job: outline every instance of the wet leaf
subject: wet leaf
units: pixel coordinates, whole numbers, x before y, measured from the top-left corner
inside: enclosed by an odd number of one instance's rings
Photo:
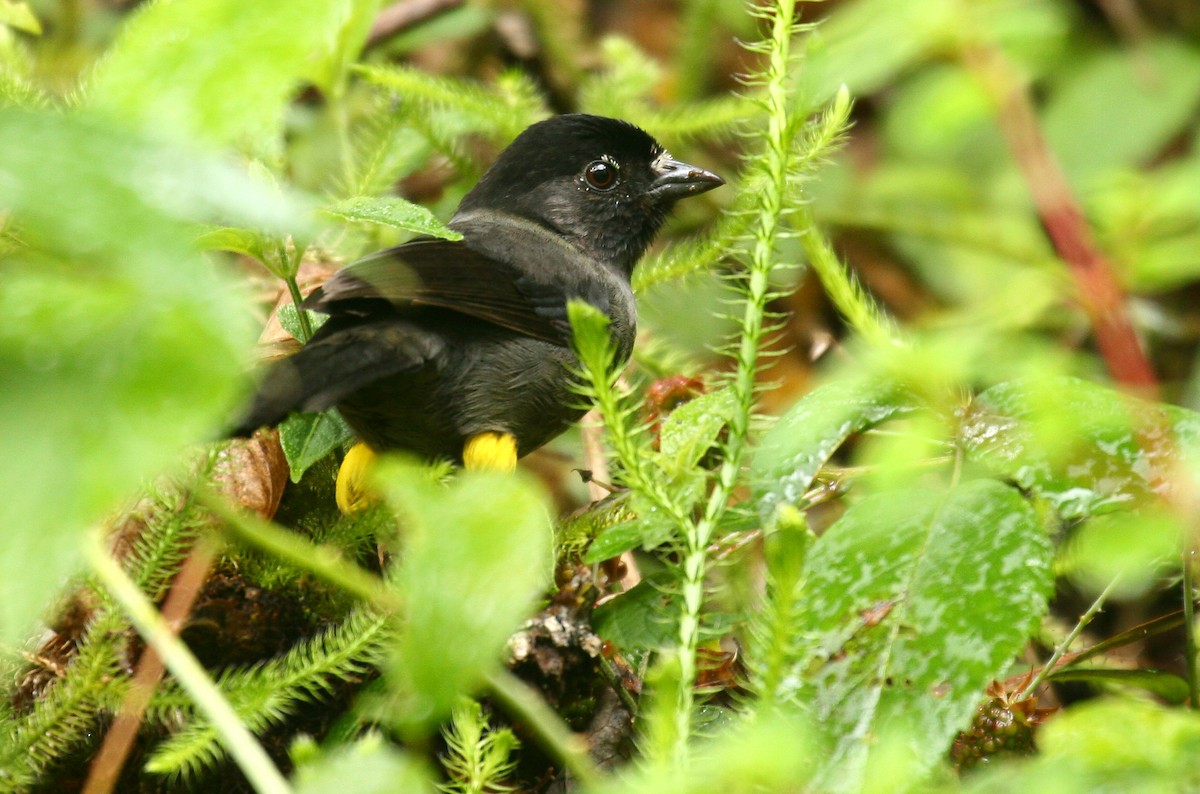
[[[976,480],[945,492],[911,490],[873,495],[854,505],[813,545],[805,565],[801,607],[808,612],[808,635],[797,665],[813,681],[807,699],[837,738],[837,747],[824,769],[837,779],[834,790],[856,790],[871,762],[872,735],[892,735],[901,727],[913,740],[906,746],[915,767],[928,767],[943,753],[954,735],[968,724],[986,685],[1004,670],[1046,608],[1053,581],[1050,544],[1035,512],[1014,489],[991,480]]]
[[[1175,406],[1129,398],[1109,388],[1075,378],[1057,378],[1040,381],[1018,381],[997,385],[981,393],[965,414],[958,436],[968,459],[978,461],[1027,490],[1048,500],[1062,517],[1072,519],[1145,505],[1170,492],[1177,462],[1176,453],[1195,450],[1200,442],[1200,414]]]
[[[857,381],[837,381],[816,389],[797,402],[763,437],[751,463],[751,482],[762,516],[769,519],[780,505],[798,503],[821,467],[850,436],[892,417],[912,410],[895,386]]]
[[[381,197],[360,196],[343,200],[323,210],[326,214],[349,221],[372,223],[450,240],[461,240],[461,235],[443,225],[427,208],[393,196]]]
[[[694,398],[674,409],[663,422],[659,437],[661,460],[670,473],[680,475],[691,472],[708,452],[718,441],[721,432],[737,408],[735,396],[731,389],[722,389]]]

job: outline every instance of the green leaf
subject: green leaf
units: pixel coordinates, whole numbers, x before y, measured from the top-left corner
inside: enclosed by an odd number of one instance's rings
[[[165,0],[143,6],[128,19],[107,56],[97,66],[88,91],[88,105],[149,129],[215,144],[233,142],[280,128],[284,104],[300,86],[316,56],[335,47],[335,34],[356,4],[350,0],[264,0],[249,4],[235,0]]]
[[[393,578],[405,610],[394,655],[385,672],[395,696],[388,706],[389,718],[409,739],[430,734],[462,696],[478,689],[488,671],[498,665],[508,638],[533,611],[536,599],[550,582],[552,533],[546,498],[538,486],[518,473],[462,472],[449,488],[431,482],[426,469],[407,461],[384,459],[379,462],[377,481],[388,502],[401,517],[404,540],[403,557]]]
[[[593,564],[614,558],[626,552],[642,546],[646,533],[642,522],[634,520],[620,522],[608,528],[598,535],[588,548],[583,560],[586,564]]]
[[[851,380],[834,382],[816,389],[797,402],[763,437],[754,455],[750,470],[752,488],[762,516],[769,519],[781,505],[795,505],[800,501],[819,470],[850,436],[892,417],[912,410],[894,385]]]
[[[0,24],[34,35],[41,35],[43,31],[40,22],[31,10],[27,3],[10,0],[0,0]]]
[[[1181,705],[1186,702],[1190,694],[1187,681],[1177,675],[1158,670],[1144,669],[1105,669],[1068,667],[1052,673],[1048,676],[1049,680],[1063,682],[1081,682],[1101,687],[1115,685],[1125,687],[1134,687],[1148,691],[1175,705]]]
[[[0,643],[15,643],[26,633],[76,562],[81,530],[109,514],[146,480],[177,464],[186,446],[215,437],[242,396],[245,360],[255,334],[236,286],[195,250],[194,225],[220,215],[233,223],[284,229],[294,207],[288,202],[259,189],[241,173],[197,153],[164,146],[82,116],[0,109],[0,205],[10,210],[27,246],[7,254],[0,292],[6,315],[0,331],[0,434],[11,453],[0,457],[0,573]]]
[[[918,490],[878,494],[852,506],[812,547],[805,565],[800,606],[807,614],[806,641],[794,669],[809,679],[808,701],[838,742],[823,772],[836,790],[856,791],[873,762],[871,736],[895,735],[900,729],[913,738],[905,751],[914,767],[927,767],[943,754],[953,736],[967,725],[986,685],[1004,670],[1045,611],[1053,582],[1050,545],[1036,514],[1015,490],[992,480],[976,480],[945,492]]]
[[[627,491],[626,509],[632,517],[605,530],[596,537],[584,557],[585,562],[592,564],[616,557],[625,552],[638,548],[653,549],[667,542],[673,537],[677,527],[672,518],[656,507],[645,495],[635,491]],[[697,477],[675,485],[682,496],[687,488],[703,487],[704,477]]]
[[[729,387],[693,398],[672,411],[663,423],[659,434],[661,461],[672,475],[682,475],[693,471],[700,461],[717,442],[721,432],[737,409],[736,397]]]
[[[288,333],[298,340],[303,337],[303,332],[299,318],[299,312],[294,303],[289,303],[279,307],[276,314],[281,327]],[[311,329],[313,333],[329,320],[329,315],[321,313],[304,310],[308,318]]]
[[[654,650],[672,647],[679,635],[678,621],[682,606],[682,596],[665,589],[675,581],[673,575],[668,573],[645,578],[627,592],[606,601],[594,609],[591,623],[599,636],[623,649]]]
[[[353,431],[335,410],[318,413],[299,413],[291,415],[279,425],[280,442],[289,466],[292,483],[299,482],[305,472],[335,449],[339,448],[354,437]]]
[[[1157,481],[1170,471],[1172,452],[1194,453],[1200,443],[1200,414],[1179,407],[1129,398],[1111,389],[1083,380],[1065,377],[1011,382],[995,386],[981,393],[964,417],[958,438],[969,460],[975,460],[1050,502],[1060,515],[1070,520],[1151,503],[1169,486]]]
[[[331,794],[351,789],[358,794],[394,794],[398,792],[411,792],[415,794],[433,794],[436,790],[431,772],[422,763],[374,733],[350,744],[336,747],[312,761],[299,765],[296,771],[296,794]]]
[[[360,196],[343,200],[323,210],[326,214],[349,221],[379,224],[402,230],[429,235],[449,240],[461,240],[462,235],[444,226],[427,208],[393,196],[380,197]]]
[[[1084,184],[1107,171],[1120,168],[1131,168],[1154,156],[1189,124],[1200,102],[1200,50],[1191,42],[1160,36],[1142,42],[1135,53],[1113,47],[1070,63],[1070,73],[1050,96],[1043,114],[1046,137],[1068,173]],[[1114,108],[1119,108],[1120,123],[1114,123]]]
[[[197,244],[202,250],[225,251],[241,254],[251,257],[261,262],[267,262],[267,247],[272,244],[265,236],[258,232],[248,229],[229,227],[219,227],[203,233],[197,239]]]

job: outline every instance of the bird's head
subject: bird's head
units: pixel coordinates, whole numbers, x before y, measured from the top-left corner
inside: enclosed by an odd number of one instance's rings
[[[580,113],[552,117],[529,127],[511,143],[463,200],[457,212],[501,211],[539,223],[569,239],[583,250],[629,273],[662,225],[673,204],[681,198],[706,192],[725,183],[720,177],[704,169],[675,160],[649,134],[628,122]]]

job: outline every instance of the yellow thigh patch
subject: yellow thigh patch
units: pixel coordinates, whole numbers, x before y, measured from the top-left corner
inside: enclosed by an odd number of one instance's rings
[[[464,446],[463,459],[465,467],[469,470],[481,470],[507,472],[515,471],[517,460],[517,439],[510,434],[489,432],[472,436]]]
[[[378,455],[365,444],[360,441],[351,448],[346,455],[339,470],[336,482],[336,502],[342,513],[348,514],[360,511],[370,505],[373,500],[366,486],[369,470]]]

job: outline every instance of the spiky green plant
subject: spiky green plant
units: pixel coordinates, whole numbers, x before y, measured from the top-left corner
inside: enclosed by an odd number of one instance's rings
[[[439,758],[450,780],[437,788],[446,794],[501,794],[517,790],[506,781],[515,768],[516,760],[512,755],[521,745],[509,728],[491,728],[479,704],[474,701],[465,701],[453,710],[449,724],[442,730],[447,749]]]

